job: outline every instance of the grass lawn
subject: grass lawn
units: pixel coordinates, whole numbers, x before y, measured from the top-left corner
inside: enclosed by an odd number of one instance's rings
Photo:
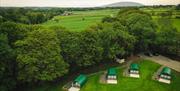
[[[54,17],[59,20],[58,22],[51,20],[47,22],[44,24],[42,25],[49,26],[58,26],[60,25],[66,28],[71,31],[82,31],[89,27],[90,25],[94,25],[99,22],[101,21],[99,20],[101,20],[103,16],[95,16],[91,15],[93,16],[83,15],[73,15],[69,16],[60,16]],[[85,18],[84,19],[84,20],[81,19]]]
[[[116,85],[103,84],[99,83],[99,78],[102,73],[103,72],[100,72],[96,74],[89,76],[88,80],[84,87],[80,90],[83,91],[180,91],[177,89],[180,89],[180,73],[173,72],[173,79],[171,84],[170,85],[162,83],[160,83],[157,81],[152,80],[152,77],[153,73],[157,71],[157,69],[161,66],[158,64],[154,63],[150,61],[144,60],[145,61],[141,61],[138,63],[140,66],[141,77],[142,78],[138,79],[133,78],[125,77],[122,75],[123,71],[123,68],[117,68],[118,72],[118,84]]]
[[[163,83],[157,82],[159,81],[152,80],[152,76],[154,72],[156,72],[160,65],[153,62],[151,61],[145,60],[143,61],[139,61],[138,64],[140,65],[140,69],[141,77],[140,79],[125,77],[122,74],[124,68],[120,67],[116,68],[118,72],[118,83],[117,85],[103,84],[99,83],[99,79],[101,74],[102,74],[102,71],[89,75],[88,76],[88,80],[86,84],[82,87],[81,91],[180,91],[177,89],[180,89],[180,73],[178,73],[174,71],[171,73],[173,73],[172,76],[173,77],[172,82],[170,85]],[[55,84],[45,84],[41,86],[31,88],[27,88],[23,91],[63,91],[62,89],[62,85],[63,87],[64,83],[68,83],[66,82],[59,82]]]

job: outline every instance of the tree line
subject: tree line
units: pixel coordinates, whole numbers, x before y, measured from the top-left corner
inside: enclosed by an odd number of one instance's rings
[[[27,24],[39,24],[51,19],[52,18],[55,16],[63,14],[63,13],[65,10],[57,8],[44,9],[42,8],[43,9],[39,8],[16,8],[0,7],[0,22],[10,21],[15,22]]]
[[[39,25],[31,25],[21,24],[9,21],[5,21],[0,23],[0,81],[1,79],[0,88],[3,91],[7,91],[15,89],[17,85],[21,84],[30,83],[36,83],[44,81],[52,81],[68,73],[69,71],[80,68],[84,68],[99,63],[105,63],[109,61],[113,61],[116,57],[120,58],[124,58],[130,55],[148,51],[161,53],[162,54],[177,56],[179,57],[180,53],[180,33],[177,29],[173,27],[171,20],[163,17],[158,20],[158,24],[155,23],[152,18],[151,15],[138,9],[123,9],[114,17],[104,17],[101,23],[93,26],[86,30],[81,32],[77,32],[69,31],[61,27],[62,26],[45,28]]]

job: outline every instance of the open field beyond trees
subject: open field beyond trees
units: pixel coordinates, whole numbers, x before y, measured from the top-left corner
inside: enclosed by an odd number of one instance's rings
[[[81,11],[75,11],[71,12],[73,13],[72,15],[64,16],[57,16],[53,18],[54,19],[48,21],[43,24],[43,25],[47,27],[58,26],[60,25],[66,28],[71,31],[82,31],[86,29],[90,26],[92,25],[96,25],[96,24],[101,22],[102,18],[106,16],[115,16],[119,10],[120,9],[108,9],[106,10],[97,10]],[[55,21],[56,20],[58,21]]]
[[[102,18],[106,17],[107,16],[116,16],[116,15],[119,11],[121,9],[107,9],[103,10],[97,10],[81,11],[75,11],[71,12],[73,13],[72,15],[64,16],[56,16],[52,19],[42,24],[43,26],[48,27],[58,26],[62,26],[69,30],[70,31],[83,31],[87,29],[91,26],[96,25],[96,24],[101,22]],[[174,27],[176,27],[180,32],[180,19],[176,19],[175,18],[171,19],[173,23]],[[155,9],[154,12],[160,12],[158,11],[164,12],[162,11],[166,11],[169,9],[165,9],[159,10],[160,9]],[[157,22],[158,17],[157,16],[153,16],[153,19]],[[150,12],[150,10],[144,9],[143,9],[144,11],[149,12]]]

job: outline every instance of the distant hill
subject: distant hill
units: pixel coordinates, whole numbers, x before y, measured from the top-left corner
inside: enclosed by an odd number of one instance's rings
[[[115,3],[114,3],[102,6],[103,7],[126,7],[139,6],[137,7],[141,6],[145,6],[143,4],[134,2],[117,2]]]

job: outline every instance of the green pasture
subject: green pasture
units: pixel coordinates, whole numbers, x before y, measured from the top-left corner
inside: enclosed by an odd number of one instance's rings
[[[101,19],[106,16],[114,16],[118,13],[120,9],[106,9],[104,10],[97,10],[81,11],[75,11],[71,12],[74,14],[67,16],[57,16],[50,20],[42,24],[43,26],[48,27],[58,26],[62,26],[71,31],[82,31],[93,25],[95,25],[100,22],[101,22]],[[172,19],[173,21],[174,26],[180,31],[180,19],[174,19],[176,18]],[[166,10],[161,10],[157,9],[159,10],[154,10],[154,12],[164,11]],[[156,19],[155,20],[159,17],[155,16],[154,16],[152,17]],[[148,10],[144,9],[144,11],[150,12]]]
[[[66,16],[57,16],[50,20],[44,23],[43,26],[47,27],[56,26],[62,26],[71,31],[82,31],[86,29],[90,26],[94,25],[100,22],[103,17],[108,16],[115,16],[116,14],[119,10],[117,9],[108,9],[106,10],[98,10],[82,11],[74,11],[72,15]]]

